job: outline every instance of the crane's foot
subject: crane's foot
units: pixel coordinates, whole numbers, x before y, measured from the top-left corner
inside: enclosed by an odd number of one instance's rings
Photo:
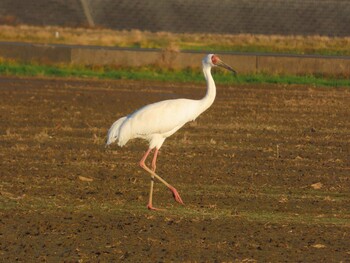
[[[172,192],[174,199],[179,203],[183,205],[184,205],[184,204],[179,194],[175,188],[173,187],[169,187],[169,188]]]
[[[149,203],[147,206],[147,207],[149,210],[158,211],[165,211],[165,209],[161,209],[153,207],[153,205]]]

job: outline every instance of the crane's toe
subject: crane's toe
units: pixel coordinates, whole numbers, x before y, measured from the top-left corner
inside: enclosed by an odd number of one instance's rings
[[[158,211],[165,211],[165,209],[160,209],[155,207],[154,208],[152,204],[148,204],[147,207],[149,210]]]
[[[170,189],[172,192],[174,199],[179,203],[184,205],[184,204],[179,194],[175,188],[174,187],[170,187]]]

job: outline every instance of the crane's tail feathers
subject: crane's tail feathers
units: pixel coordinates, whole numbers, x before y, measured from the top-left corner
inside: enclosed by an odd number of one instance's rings
[[[113,123],[109,130],[107,135],[107,139],[106,146],[107,146],[116,141],[119,137],[120,128],[123,123],[127,117],[122,117]]]

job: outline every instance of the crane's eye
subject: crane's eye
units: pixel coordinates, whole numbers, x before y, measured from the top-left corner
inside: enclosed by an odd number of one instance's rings
[[[218,57],[214,55],[213,55],[211,59],[212,62],[215,66],[218,60]]]

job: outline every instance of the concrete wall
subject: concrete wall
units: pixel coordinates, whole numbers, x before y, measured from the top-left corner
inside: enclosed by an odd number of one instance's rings
[[[325,57],[305,56],[258,56],[257,67],[259,71],[271,73],[286,73],[294,75],[315,75],[319,74],[323,75],[340,76],[338,75],[350,77],[350,58]]]
[[[53,63],[71,63],[71,47],[66,46],[48,45],[41,45],[22,43],[0,42],[0,57],[8,59],[12,59],[17,60],[24,62],[31,62],[48,63],[46,64]]]
[[[197,68],[201,67],[201,60],[206,53],[200,52],[184,52],[164,51],[152,49],[131,49],[85,46],[47,45],[41,45],[22,43],[16,43],[0,42],[0,57],[26,62],[36,62],[48,64],[66,63],[80,65],[110,65],[126,67],[136,67],[152,65],[176,69],[191,68]],[[274,74],[308,75],[315,74],[350,77],[350,57],[313,56],[265,54],[218,53],[222,59],[232,66],[240,73],[255,73],[260,72]]]

